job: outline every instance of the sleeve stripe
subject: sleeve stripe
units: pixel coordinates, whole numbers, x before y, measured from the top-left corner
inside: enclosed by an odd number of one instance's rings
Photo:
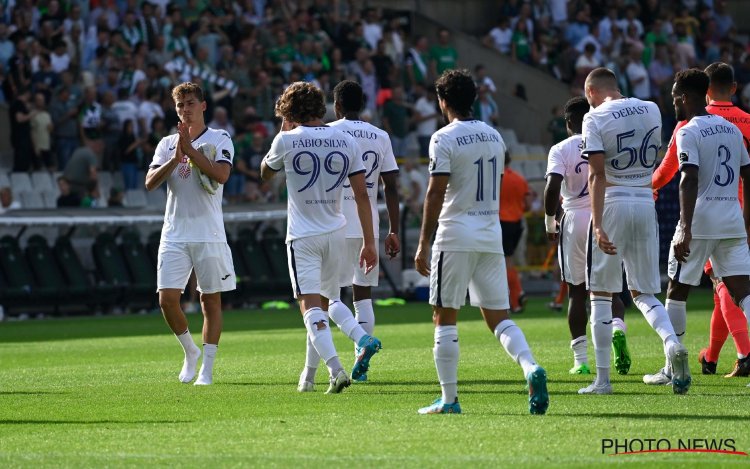
[[[549,172],[545,175],[545,179],[550,176],[552,175],[556,175],[564,178],[565,177],[561,174],[556,172]]]
[[[429,174],[431,175],[429,176],[449,176],[452,174],[449,172],[434,172]]]
[[[354,176],[352,175],[362,174],[366,172],[366,170],[364,169],[360,169],[362,170],[359,170],[349,173],[348,176]]]
[[[743,165],[741,165],[741,168],[744,168],[750,166],[750,163]]]
[[[266,167],[267,167],[271,170],[275,172],[279,172],[282,168],[281,167],[277,169],[278,168],[273,168],[271,165],[266,162]]]
[[[229,164],[227,165],[233,166],[232,162],[228,160],[219,160],[216,162],[220,163]]]
[[[149,165],[150,170],[151,169],[155,169],[160,167],[163,165],[156,164],[153,164]]]
[[[381,175],[388,174],[399,173],[400,171],[399,169],[395,169],[393,170],[387,171],[383,171],[380,173]]]
[[[688,162],[684,162],[680,164],[680,168],[684,167],[685,166],[690,166],[694,167],[699,168],[699,165],[695,163]]]

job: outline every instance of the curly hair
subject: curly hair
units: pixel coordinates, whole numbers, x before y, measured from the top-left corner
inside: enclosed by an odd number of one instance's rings
[[[476,98],[477,92],[475,83],[469,71],[465,69],[451,69],[445,71],[436,81],[435,86],[438,97],[444,101],[451,110],[461,115],[471,115],[473,104]]]
[[[194,83],[190,82],[184,82],[173,88],[172,93],[172,97],[174,101],[176,101],[181,98],[185,99],[184,98],[189,95],[193,95],[199,102],[204,102],[204,94],[202,88],[198,85]]]
[[[309,83],[303,82],[296,82],[287,87],[275,104],[275,115],[288,121],[299,124],[310,121],[320,119],[324,116],[326,111],[324,94],[320,89]]]
[[[345,80],[336,85],[333,92],[334,96],[334,101],[339,104],[344,112],[360,112],[364,106],[365,98],[361,85],[355,81]]]
[[[700,99],[704,98],[708,90],[710,82],[709,76],[702,70],[694,68],[678,71],[674,78],[675,82],[675,92],[679,91],[680,94],[690,94]]]

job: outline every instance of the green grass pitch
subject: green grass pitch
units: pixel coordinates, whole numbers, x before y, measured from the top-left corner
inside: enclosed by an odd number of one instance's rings
[[[551,402],[547,416],[529,416],[522,374],[488,331],[476,309],[466,307],[460,315],[459,393],[464,415],[420,416],[415,411],[440,395],[431,352],[433,330],[429,306],[420,303],[377,309],[376,333],[385,347],[373,360],[368,383],[355,383],[341,395],[325,395],[326,375],[321,367],[315,393],[298,394],[295,387],[304,361],[305,332],[298,311],[236,311],[225,313],[225,330],[217,357],[213,386],[198,387],[177,382],[182,356],[177,342],[158,315],[79,318],[0,323],[0,467],[178,467],[329,467],[334,466],[437,467],[585,467],[613,463],[654,467],[717,467],[750,464],[750,456],[677,453],[609,456],[602,453],[602,439],[735,439],[736,450],[750,452],[749,380],[700,375],[696,354],[707,342],[710,311],[708,292],[696,292],[689,305],[687,342],[694,381],[688,396],[674,396],[669,387],[650,387],[641,383],[642,375],[657,370],[663,363],[660,341],[635,308],[627,311],[628,337],[633,363],[629,376],[613,375],[614,396],[578,396],[575,392],[592,378],[567,374],[572,362],[565,316],[547,311],[542,298],[532,299],[525,314],[514,317],[524,331],[536,358],[548,371]],[[335,342],[347,368],[353,363],[352,344],[336,329]],[[721,375],[729,371],[735,359],[730,338],[718,363]],[[191,315],[191,330],[199,341],[201,316]]]

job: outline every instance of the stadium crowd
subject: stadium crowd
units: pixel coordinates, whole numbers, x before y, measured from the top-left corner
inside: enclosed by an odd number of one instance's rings
[[[427,85],[444,70],[457,66],[457,54],[447,30],[442,30],[436,39],[406,36],[404,17],[383,18],[381,10],[361,7],[360,2],[338,1],[227,0],[129,1],[80,2],[19,0],[6,8],[0,28],[1,100],[8,106],[14,155],[13,171],[61,171],[60,193],[74,195],[60,199],[60,205],[75,205],[98,199],[97,171],[121,171],[123,187],[112,187],[116,191],[140,188],[142,176],[160,139],[174,130],[178,120],[169,92],[177,82],[193,81],[207,90],[207,125],[225,130],[233,137],[237,152],[234,171],[225,191],[227,202],[276,201],[284,197],[282,185],[262,184],[258,175],[260,161],[279,125],[274,115],[274,102],[288,84],[300,80],[313,82],[329,95],[336,83],[348,77],[361,83],[369,100],[363,117],[389,131],[398,157],[407,156],[406,137],[416,131],[422,155],[426,156],[427,141],[439,124],[433,89]],[[426,174],[405,171],[405,198],[416,201],[426,186]],[[497,107],[488,95],[476,107],[477,114],[490,122],[496,118]]]

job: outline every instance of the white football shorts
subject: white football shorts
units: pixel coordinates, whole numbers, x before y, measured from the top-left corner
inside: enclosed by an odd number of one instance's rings
[[[699,286],[706,260],[710,258],[715,277],[724,277],[740,275],[750,275],[750,252],[747,242],[747,238],[732,238],[730,239],[692,239],[690,243],[690,252],[685,263],[678,262],[674,255],[674,245],[670,247],[668,271],[669,278],[683,284]],[[679,234],[676,230],[675,237]]]
[[[585,283],[586,273],[586,254],[588,229],[591,222],[591,213],[589,209],[566,210],[560,221],[558,244],[558,260],[561,271],[561,281],[574,285],[579,285]]]
[[[434,306],[457,309],[464,305],[468,288],[471,305],[489,309],[500,310],[509,309],[509,297],[504,254],[494,253],[440,251],[433,249],[431,262],[430,285],[430,298],[429,303]]]
[[[339,287],[348,287],[353,285],[374,287],[378,286],[379,274],[379,262],[369,274],[365,274],[365,269],[359,267],[359,260],[360,254],[363,244],[363,238],[347,238],[346,243],[345,258],[342,264]],[[377,245],[379,239],[375,239]]]
[[[319,294],[331,300],[338,300],[340,296],[340,287],[339,283],[342,267],[345,261],[342,252],[346,246],[345,227],[334,232],[292,240],[287,245],[289,271],[295,298],[304,294]]]
[[[157,291],[164,289],[179,289],[183,291],[189,279],[192,270],[196,270],[197,288],[199,292],[208,294],[236,290],[236,279],[230,247],[224,242],[180,242],[162,241],[159,247],[157,265]]]
[[[602,223],[602,227],[618,251],[615,255],[606,254],[600,250],[589,227],[587,259],[587,288],[593,292],[617,293],[622,291],[622,270],[623,264],[627,277],[628,289],[648,294],[658,294],[661,290],[659,267],[659,245],[658,224],[651,187],[633,187],[614,186],[606,188]]]

